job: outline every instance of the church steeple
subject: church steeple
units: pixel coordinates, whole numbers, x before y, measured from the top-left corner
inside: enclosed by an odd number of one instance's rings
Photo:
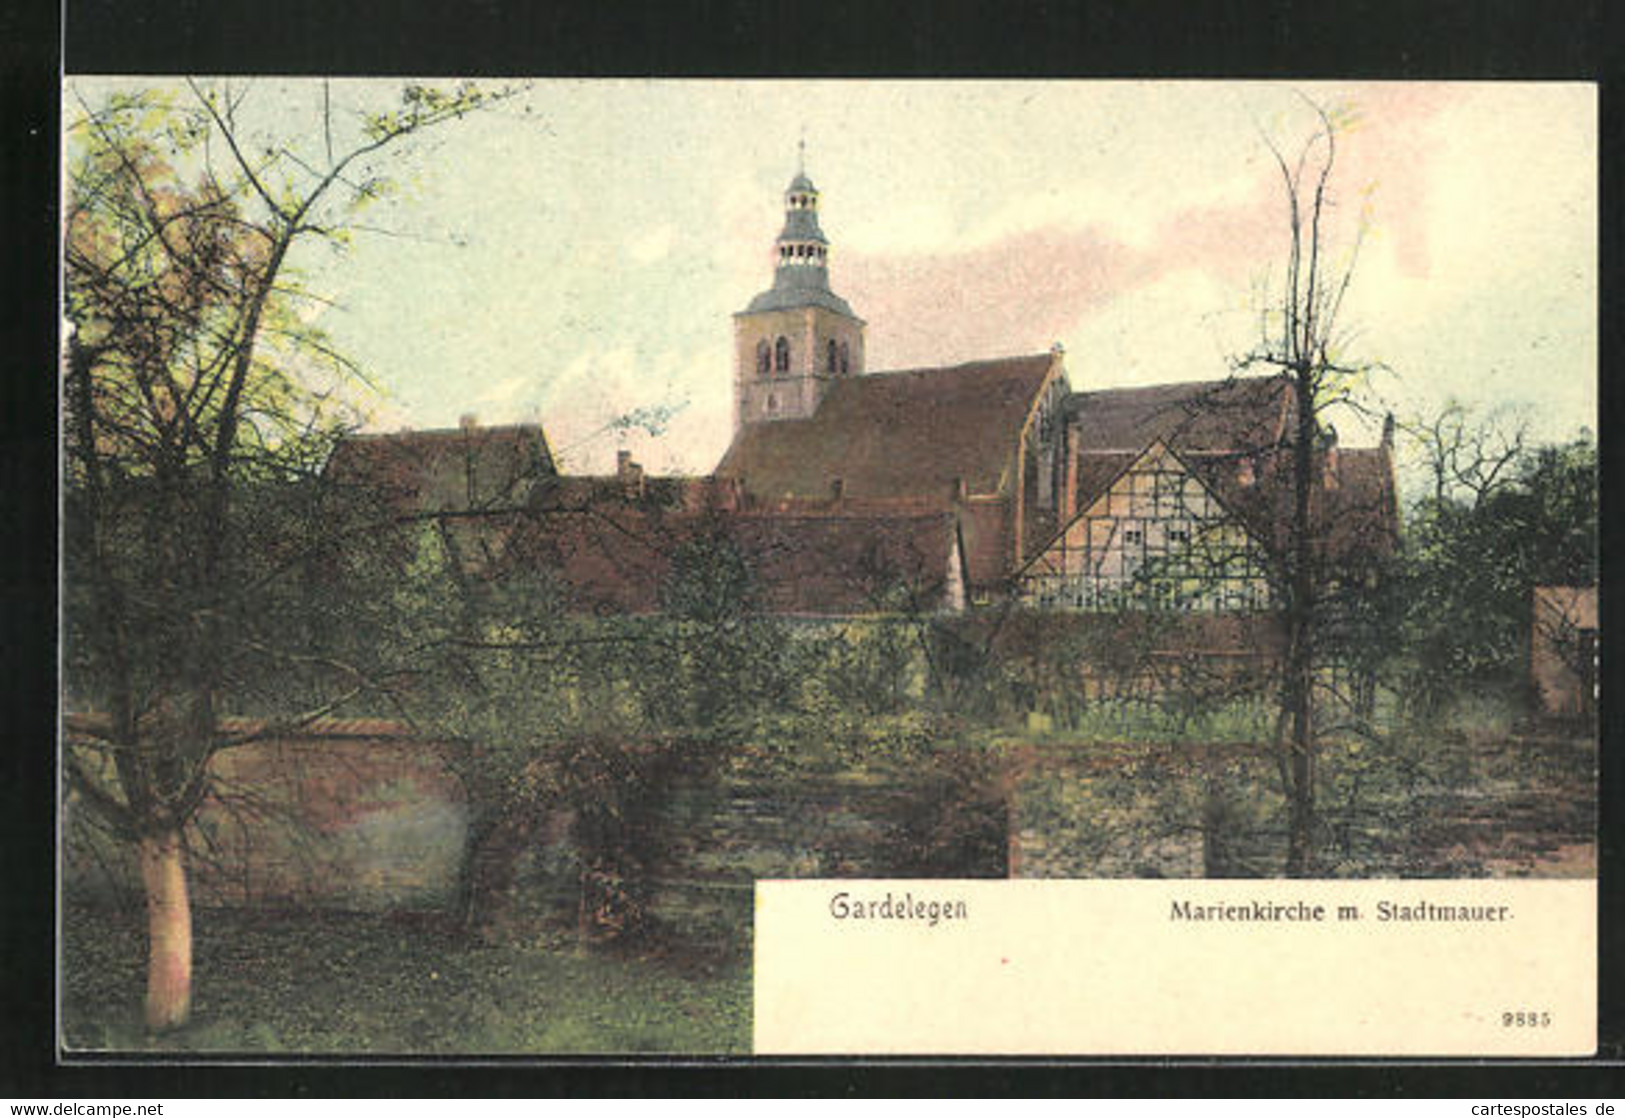
[[[786,218],[784,226],[776,241],[777,264],[774,288],[812,288],[828,290],[827,262],[829,243],[818,223],[819,194],[815,186],[802,169],[792,180],[785,193]]]
[[[775,242],[774,284],[752,300],[745,310],[736,314],[736,423],[811,416],[833,378],[863,371],[863,322],[830,287],[828,269],[830,243],[819,225],[819,192],[805,170],[805,141],[799,147],[798,170],[784,193],[785,222]]]

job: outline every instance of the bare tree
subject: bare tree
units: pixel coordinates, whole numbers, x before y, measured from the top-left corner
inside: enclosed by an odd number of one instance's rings
[[[1330,408],[1350,403],[1354,389],[1374,366],[1344,357],[1350,337],[1338,318],[1354,275],[1360,238],[1340,257],[1330,245],[1329,224],[1335,205],[1332,189],[1339,133],[1352,119],[1346,111],[1329,109],[1304,97],[1315,121],[1311,134],[1294,153],[1264,137],[1280,173],[1287,210],[1289,240],[1281,285],[1264,317],[1259,345],[1236,363],[1239,369],[1269,368],[1289,379],[1296,399],[1286,441],[1292,492],[1279,583],[1285,615],[1286,641],[1280,697],[1280,743],[1289,802],[1289,840],[1285,871],[1292,876],[1310,876],[1314,867],[1317,645],[1325,579],[1315,501],[1325,429],[1321,416]]]
[[[1436,505],[1464,498],[1474,509],[1514,480],[1515,467],[1525,452],[1528,422],[1505,415],[1474,416],[1461,403],[1451,402],[1438,412],[1406,424],[1407,432],[1423,452],[1431,485],[1431,499]]]
[[[336,709],[370,683],[356,665],[310,658],[267,642],[279,618],[265,596],[294,567],[291,542],[269,527],[280,485],[311,476],[349,415],[343,404],[361,376],[309,322],[316,295],[303,287],[293,261],[306,241],[342,247],[359,226],[358,214],[388,186],[386,157],[417,135],[486,105],[494,95],[467,84],[448,91],[408,85],[397,105],[383,112],[340,113],[324,85],[313,128],[285,135],[248,123],[257,106],[249,85],[187,81],[184,88],[113,94],[93,105],[70,84],[65,218],[66,416],[65,546],[69,700],[104,712],[100,728],[64,752],[71,792],[138,846],[150,941],[145,1020],[152,1029],[181,1025],[190,1012],[192,936],[182,835],[209,789],[208,759],[223,748],[277,733]],[[304,660],[331,684],[312,707],[235,738],[222,730],[222,708],[253,675]]]

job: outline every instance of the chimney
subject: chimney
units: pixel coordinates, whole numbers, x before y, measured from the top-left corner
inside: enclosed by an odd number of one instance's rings
[[[622,449],[617,451],[616,475],[627,498],[641,498],[644,494],[644,472],[642,466],[633,461],[630,451]]]
[[[1385,416],[1382,429],[1381,446],[1387,452],[1392,453],[1395,430],[1395,419],[1392,412],[1388,412]]]
[[[1328,423],[1323,436],[1324,459],[1323,472],[1323,484],[1327,490],[1337,489],[1339,483],[1338,436],[1335,428]]]

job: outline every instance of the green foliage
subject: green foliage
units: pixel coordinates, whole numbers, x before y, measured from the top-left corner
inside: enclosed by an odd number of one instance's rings
[[[1411,700],[1429,709],[1463,689],[1523,686],[1531,621],[1531,593],[1539,585],[1589,585],[1596,581],[1597,511],[1596,447],[1588,438],[1519,453],[1503,483],[1470,492],[1441,491],[1418,503],[1411,514],[1403,574],[1391,587],[1403,624],[1403,670]]]
[[[665,612],[651,617],[594,617],[567,610],[547,578],[521,572],[497,579],[465,578],[433,533],[419,541],[395,603],[400,625],[420,638],[415,685],[402,697],[418,723],[448,742],[447,760],[463,782],[470,810],[469,867],[520,855],[518,837],[550,818],[565,819],[578,859],[578,927],[589,937],[635,938],[650,928],[650,891],[673,841],[663,810],[678,778],[700,779],[749,739],[758,721],[781,704],[789,690],[788,643],[779,623],[755,613],[748,571],[720,533],[702,534],[678,551],[663,596]],[[472,877],[465,885],[465,916],[480,924],[503,903]]]
[[[365,628],[338,637],[340,625],[378,619],[337,590],[351,589],[362,565],[346,557],[365,551],[362,522],[338,512],[319,473],[337,437],[358,420],[366,380],[324,337],[311,308],[324,304],[301,286],[296,259],[302,245],[340,235],[385,169],[377,160],[412,134],[477,105],[473,91],[408,93],[412,111],[389,135],[361,141],[325,110],[314,131],[285,133],[248,125],[247,86],[187,81],[185,89],[113,93],[91,105],[70,82],[65,143],[64,314],[69,324],[64,380],[64,543],[67,688],[70,698],[107,716],[103,747],[116,757],[114,779],[98,782],[71,752],[69,778],[82,800],[128,833],[182,828],[206,793],[208,755],[232,743],[219,717],[270,708],[290,722],[307,721],[377,687],[382,662]],[[364,589],[371,601],[386,599],[375,582]]]

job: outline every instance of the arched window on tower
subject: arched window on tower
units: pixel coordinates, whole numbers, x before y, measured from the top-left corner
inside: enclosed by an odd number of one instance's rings
[[[775,366],[778,372],[788,372],[790,367],[790,356],[789,343],[785,337],[779,336],[775,343]]]
[[[827,344],[826,367],[826,371],[831,374],[837,373],[838,368],[838,352],[836,340],[830,339]]]
[[[758,342],[756,349],[756,372],[760,375],[765,375],[771,371],[771,348],[765,339]]]
[[[850,350],[847,342],[843,341],[839,347],[839,372],[846,375],[850,370]]]

